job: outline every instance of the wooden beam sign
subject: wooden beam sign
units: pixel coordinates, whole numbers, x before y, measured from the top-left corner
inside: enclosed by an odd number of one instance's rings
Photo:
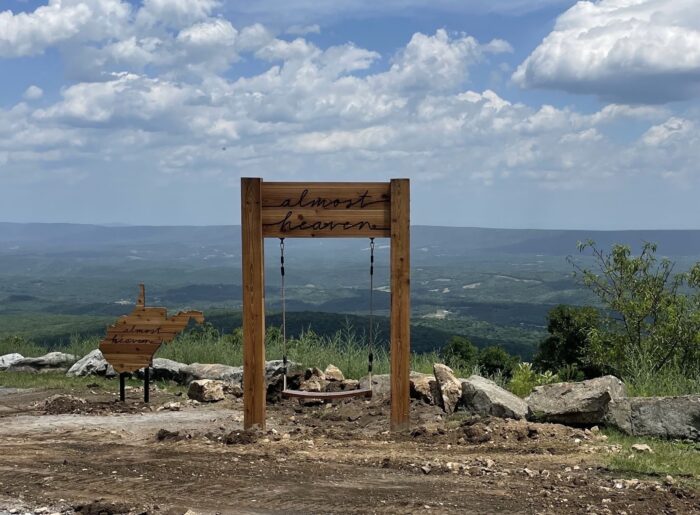
[[[176,336],[186,328],[191,318],[198,323],[204,323],[204,317],[201,311],[194,311],[180,312],[171,317],[167,317],[167,309],[159,307],[145,307],[145,286],[140,284],[140,293],[135,307],[131,314],[119,318],[116,323],[108,327],[106,337],[99,343],[99,348],[105,358],[118,373],[133,372],[150,366],[155,353],[162,344],[171,342]]]
[[[391,237],[391,196],[390,183],[271,183],[261,182],[261,210],[263,237]]]

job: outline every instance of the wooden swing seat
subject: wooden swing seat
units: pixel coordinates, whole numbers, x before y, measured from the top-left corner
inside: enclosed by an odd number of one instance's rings
[[[334,392],[316,392],[296,390],[291,390],[287,389],[282,391],[283,397],[290,398],[295,398],[313,400],[326,400],[350,398],[363,397],[368,398],[372,398],[372,389],[362,388],[360,389],[349,390]]]

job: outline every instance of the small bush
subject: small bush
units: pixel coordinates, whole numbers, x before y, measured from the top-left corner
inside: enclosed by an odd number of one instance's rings
[[[558,376],[550,371],[542,373],[535,372],[530,363],[520,363],[513,372],[512,378],[508,384],[508,389],[517,396],[524,397],[529,395],[536,386],[558,382],[560,380]]]

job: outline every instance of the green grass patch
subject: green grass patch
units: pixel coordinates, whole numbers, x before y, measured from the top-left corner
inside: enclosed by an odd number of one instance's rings
[[[288,339],[286,349],[288,359],[308,368],[314,366],[323,369],[329,364],[333,364],[341,369],[346,377],[357,379],[367,375],[369,347],[365,335],[357,332],[350,326],[330,336],[318,334],[312,331],[303,332],[299,337]],[[175,341],[160,348],[156,356],[170,359],[184,363],[220,363],[238,367],[243,364],[242,333],[238,330],[223,335],[213,328],[204,326],[204,328],[197,327],[178,337]],[[279,328],[268,328],[266,336],[266,360],[281,359],[286,351]],[[432,374],[433,364],[442,360],[436,352],[413,354],[411,358],[411,370]],[[372,349],[374,356],[374,374],[390,373],[389,354],[385,345],[374,344]],[[475,372],[472,368],[464,369],[456,369],[455,373],[461,377],[467,377]]]
[[[70,377],[58,372],[49,372],[43,373],[9,372],[0,372],[0,387],[11,388],[21,388],[47,390],[55,389],[76,391],[76,392],[99,389],[106,391],[113,391],[118,392],[119,383],[117,378],[107,378],[95,376],[81,377]],[[156,381],[151,384],[156,384],[159,389],[174,392],[187,390],[184,387],[163,381]],[[136,379],[126,379],[126,385],[135,387],[143,386],[143,381]]]
[[[611,471],[619,472],[624,476],[639,479],[664,479],[666,475],[670,475],[676,480],[695,489],[700,488],[700,444],[643,437],[628,436],[611,429],[607,429],[603,431],[608,437],[607,444],[619,444],[622,448],[621,452],[611,455],[609,459],[608,466]],[[632,450],[631,446],[638,443],[649,445],[654,453],[642,453]]]
[[[666,367],[659,371],[646,370],[651,367],[639,367],[634,374],[623,378],[628,390],[628,395],[636,397],[665,396],[676,396],[700,393],[700,371],[696,370],[684,370],[679,367]]]

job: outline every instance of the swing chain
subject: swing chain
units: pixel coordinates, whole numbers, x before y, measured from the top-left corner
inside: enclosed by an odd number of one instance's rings
[[[373,236],[370,240],[370,303],[369,326],[369,340],[368,344],[369,348],[368,359],[368,370],[370,385],[371,388],[371,375],[373,371],[373,362],[374,358],[373,351],[373,341],[374,337],[373,332],[373,292],[374,260],[375,242]]]
[[[281,284],[282,323],[283,349],[283,373],[284,389],[286,389],[286,383],[288,363],[287,352],[286,318],[286,306],[285,283],[285,258],[284,254],[285,246],[285,240],[282,236],[280,239],[280,262]]]

